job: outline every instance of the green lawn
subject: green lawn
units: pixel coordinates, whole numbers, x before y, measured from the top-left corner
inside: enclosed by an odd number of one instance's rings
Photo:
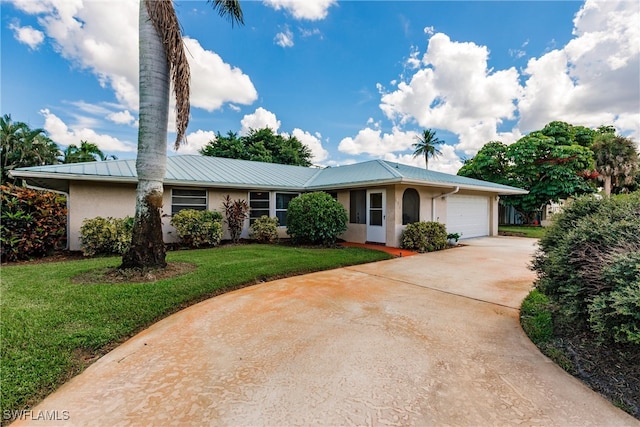
[[[546,229],[544,227],[536,226],[499,226],[499,235],[506,235],[524,237],[535,238],[539,239],[539,238],[543,237]]]
[[[171,313],[214,295],[271,278],[287,276],[386,259],[390,256],[384,252],[355,248],[321,249],[306,249],[277,245],[240,245],[212,249],[170,252],[166,260],[194,263],[198,269],[185,275],[152,283],[134,283],[81,285],[72,283],[72,278],[81,273],[101,268],[118,266],[120,259],[114,257],[41,264],[27,264],[3,267],[0,284],[1,300],[0,304],[2,327],[0,332],[1,412],[24,409],[36,403],[71,377],[82,371],[90,362],[130,336]]]

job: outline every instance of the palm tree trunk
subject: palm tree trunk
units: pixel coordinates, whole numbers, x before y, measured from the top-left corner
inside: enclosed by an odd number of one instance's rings
[[[610,196],[611,195],[612,187],[612,176],[610,175],[605,175],[604,178],[604,192],[606,196]]]
[[[129,250],[123,257],[121,268],[166,268],[166,250],[162,235],[161,212],[163,200],[163,181],[166,169],[167,130],[169,103],[169,68],[162,42],[151,21],[144,0],[140,0],[139,24],[140,94],[138,149],[136,165],[138,179],[135,218],[131,245]]]

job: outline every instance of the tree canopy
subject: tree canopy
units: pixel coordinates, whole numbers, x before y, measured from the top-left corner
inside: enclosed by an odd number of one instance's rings
[[[116,159],[116,156],[106,156],[103,152],[96,144],[82,140],[79,146],[72,144],[70,145],[64,150],[62,162],[66,164],[71,163],[89,162],[101,160],[102,161],[110,159]]]
[[[14,122],[10,115],[6,114],[0,118],[0,156],[2,160],[2,167],[1,184],[15,181],[8,176],[8,171],[21,167],[39,166],[59,163],[58,158],[61,154],[57,145],[46,134],[45,130],[40,128],[32,129],[24,122]]]
[[[214,140],[209,141],[200,151],[201,155],[247,160],[302,166],[311,166],[311,158],[312,154],[309,148],[294,136],[285,136],[274,133],[271,128],[268,127],[256,130],[252,128],[247,135],[238,137],[238,134],[230,131],[224,136],[219,131]]]
[[[502,197],[503,202],[515,208],[528,223],[532,221],[545,204],[572,196],[594,192],[595,188],[591,180],[597,175],[594,170],[595,165],[593,153],[589,147],[598,132],[582,127],[577,127],[561,122],[550,122],[543,130],[533,132],[508,146],[498,141],[489,142],[479,151],[475,157],[465,162],[458,175],[465,176],[517,187],[528,190],[529,194]]]

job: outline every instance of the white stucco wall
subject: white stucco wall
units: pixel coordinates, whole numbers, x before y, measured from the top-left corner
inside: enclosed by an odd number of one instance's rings
[[[75,251],[81,250],[80,233],[80,228],[84,220],[94,218],[99,216],[121,218],[135,215],[135,184],[120,184],[120,185],[75,181],[70,183],[69,194],[69,249]]]
[[[135,215],[135,184],[122,184],[87,182],[70,182],[69,199],[69,249],[80,250],[80,229],[83,220],[99,216],[120,218]],[[406,226],[402,226],[402,195],[407,188],[417,189],[420,199],[420,220],[446,223],[446,199],[438,196],[451,190],[408,185],[385,186],[386,193],[386,245],[400,247],[400,236]],[[222,205],[224,197],[229,194],[233,200],[240,199],[249,200],[249,190],[229,190],[209,189],[207,193],[208,197],[208,206],[209,210],[223,211]],[[166,243],[178,240],[174,229],[170,224],[172,186],[167,186],[164,191],[163,206],[163,233]],[[462,192],[460,194],[488,195],[490,202],[490,222],[489,227],[490,235],[498,235],[498,198],[490,193]],[[363,243],[367,240],[366,224],[348,224],[348,230],[339,237],[347,241]],[[337,191],[338,200],[348,212],[350,208],[350,190]],[[271,191],[271,216],[275,216],[275,193]],[[249,221],[246,219],[242,238],[249,238]],[[287,238],[286,227],[280,227],[278,231],[281,238]],[[224,239],[230,238],[226,225],[223,223]]]

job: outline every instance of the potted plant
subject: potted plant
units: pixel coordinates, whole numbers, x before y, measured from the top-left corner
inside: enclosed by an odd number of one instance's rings
[[[447,235],[448,243],[451,246],[456,246],[461,235],[460,233],[450,233]]]

